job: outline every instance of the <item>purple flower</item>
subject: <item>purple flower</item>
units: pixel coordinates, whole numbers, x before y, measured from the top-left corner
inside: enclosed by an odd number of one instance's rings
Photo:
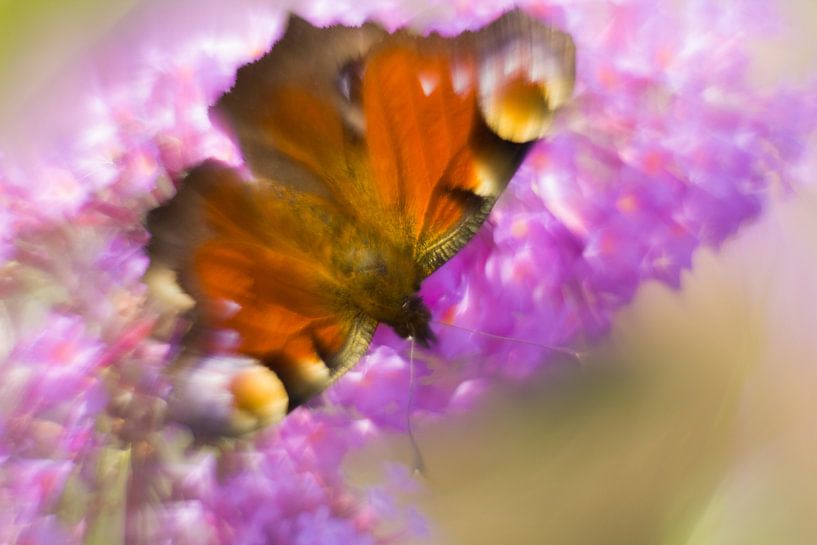
[[[678,287],[697,247],[716,246],[761,212],[771,190],[803,183],[803,145],[813,133],[817,109],[814,88],[759,94],[746,79],[750,41],[776,29],[774,1],[731,2],[628,0],[525,2],[528,12],[555,22],[573,35],[578,47],[578,79],[573,103],[558,119],[551,138],[535,147],[474,241],[424,283],[421,294],[433,312],[439,343],[431,350],[416,349],[411,363],[408,343],[381,327],[367,356],[315,404],[295,410],[281,424],[254,437],[217,448],[196,444],[188,429],[165,419],[171,378],[163,372],[176,347],[151,333],[167,318],[147,294],[141,279],[147,265],[141,215],[174,192],[173,181],[185,168],[209,156],[240,166],[242,158],[233,143],[209,123],[207,108],[230,84],[237,67],[263,54],[281,30],[285,14],[229,5],[218,31],[193,29],[203,14],[178,16],[190,24],[168,38],[145,32],[145,42],[121,50],[142,51],[112,83],[88,91],[92,106],[69,144],[43,150],[41,162],[19,164],[5,156],[0,171],[0,445],[0,504],[0,541],[38,544],[95,542],[252,544],[385,543],[428,531],[416,513],[392,502],[393,491],[411,488],[412,481],[389,465],[382,484],[363,491],[349,486],[339,468],[348,453],[376,434],[405,431],[411,412],[416,422],[469,408],[496,379],[525,379],[546,365],[569,358],[571,345],[606,334],[613,318],[645,281],[656,280]],[[310,0],[298,8],[314,23],[377,21],[392,29],[409,22],[447,34],[482,26],[511,5],[460,0],[449,4],[327,2]],[[211,384],[229,384],[219,376]]]

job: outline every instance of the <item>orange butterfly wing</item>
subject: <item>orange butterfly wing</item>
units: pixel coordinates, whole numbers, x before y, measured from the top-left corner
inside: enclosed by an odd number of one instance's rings
[[[147,220],[154,237],[150,249],[154,267],[163,265],[178,270],[182,287],[197,300],[193,329],[188,336],[188,343],[205,342],[218,331],[237,332],[238,338],[235,350],[263,361],[277,373],[286,386],[293,406],[323,388],[331,378],[331,371],[342,363],[359,357],[368,345],[375,323],[340,303],[336,296],[341,287],[329,266],[332,237],[327,232],[335,231],[340,220],[334,207],[319,197],[269,185],[251,184],[241,179],[236,170],[214,161],[209,161],[191,170],[182,188],[170,203],[153,211]],[[177,225],[178,218],[183,218],[188,225]]]
[[[236,138],[256,181],[244,181],[234,170],[211,161],[192,170],[176,198],[148,218],[153,262],[178,271],[180,285],[197,300],[192,340],[211,330],[232,330],[239,335],[237,350],[263,361],[281,376],[295,405],[347,370],[365,352],[376,324],[381,284],[405,285],[396,292],[416,292],[420,281],[457,252],[475,233],[524,156],[528,141],[539,137],[547,116],[532,124],[527,118],[506,122],[520,102],[504,95],[521,95],[539,106],[541,96],[557,97],[564,82],[547,89],[545,79],[572,81],[572,44],[569,39],[515,11],[482,30],[451,39],[435,36],[420,38],[404,32],[388,35],[377,27],[317,29],[294,16],[284,37],[266,57],[239,70],[235,87],[218,102],[213,113]],[[512,92],[506,92],[496,68],[523,43],[541,42],[527,54],[535,58],[539,49],[562,61],[541,75],[512,77]],[[400,305],[387,300],[384,307]]]
[[[372,48],[363,79],[362,105],[367,128],[366,139],[371,170],[382,209],[397,211],[397,220],[411,240],[422,278],[428,275],[459,251],[474,235],[525,156],[530,144],[546,133],[553,111],[561,106],[572,91],[575,53],[571,39],[515,10],[480,31],[448,39],[435,35],[424,38],[402,33]]]
[[[409,41],[381,47],[367,64],[363,85],[363,101],[367,130],[366,139],[372,172],[381,205],[384,209],[396,209],[417,239],[425,227],[427,215],[432,223],[453,223],[455,218],[447,218],[431,209],[440,206],[435,202],[441,197],[435,189],[447,179],[460,187],[471,189],[474,181],[472,170],[473,162],[468,149],[469,139],[477,119],[476,95],[472,87],[459,94],[453,90],[449,58],[441,52],[425,52]]]

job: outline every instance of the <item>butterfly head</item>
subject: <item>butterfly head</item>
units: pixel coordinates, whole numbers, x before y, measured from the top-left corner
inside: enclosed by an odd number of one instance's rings
[[[419,296],[412,295],[405,298],[402,303],[400,313],[398,317],[394,322],[389,324],[399,336],[406,338],[413,338],[420,345],[427,347],[436,340],[436,338],[430,327],[429,323],[431,318],[431,313]]]

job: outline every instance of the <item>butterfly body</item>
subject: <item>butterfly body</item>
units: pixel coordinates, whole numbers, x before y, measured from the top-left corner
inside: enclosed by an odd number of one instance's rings
[[[284,36],[265,57],[238,70],[235,86],[214,105],[211,116],[239,144],[249,173],[212,160],[190,170],[175,198],[148,216],[152,267],[176,270],[179,286],[195,300],[185,351],[202,351],[202,340],[218,330],[238,333],[233,351],[251,357],[273,370],[286,387],[292,409],[348,370],[365,352],[378,322],[425,345],[432,341],[431,313],[418,294],[422,281],[460,250],[476,233],[533,142],[546,133],[551,113],[569,97],[573,79],[573,45],[567,36],[514,11],[480,31],[448,39],[437,35],[422,38],[405,31],[389,34],[375,25],[319,29],[293,16]]]

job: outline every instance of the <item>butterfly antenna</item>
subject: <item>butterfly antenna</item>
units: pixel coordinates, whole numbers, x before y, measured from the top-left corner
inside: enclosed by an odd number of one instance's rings
[[[412,413],[414,397],[415,373],[414,355],[415,343],[415,339],[410,336],[409,381],[409,388],[406,415],[407,430],[412,452],[414,474],[425,475],[426,468],[424,460],[414,434],[411,415]]]
[[[490,333],[469,328],[462,326],[434,320],[432,323],[472,333],[478,335],[493,339],[513,342],[538,347],[549,351],[567,356],[580,364],[582,363],[584,354],[564,347],[553,346],[517,338]]]

